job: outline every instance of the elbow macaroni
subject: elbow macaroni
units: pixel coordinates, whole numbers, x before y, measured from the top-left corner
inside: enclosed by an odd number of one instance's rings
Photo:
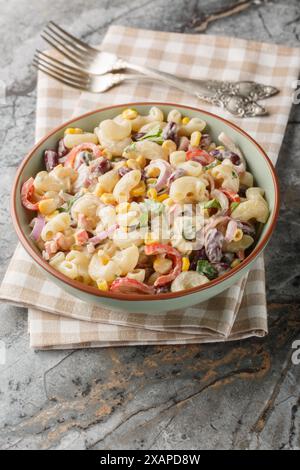
[[[226,244],[225,245],[224,247],[228,252],[235,253],[239,252],[241,250],[245,250],[251,246],[254,242],[254,239],[249,235],[244,234],[241,239],[236,241],[232,241]]]
[[[223,164],[219,165],[215,166],[217,167],[212,168],[211,173],[214,178],[218,181],[221,182],[221,187],[225,189],[228,189],[236,193],[239,191],[239,178],[236,172],[231,164]]]
[[[254,187],[253,175],[246,169],[246,162],[240,149],[222,132],[220,138],[224,146],[217,146],[208,130],[202,135],[207,123],[198,117],[182,116],[178,109],[171,109],[166,116],[159,107],[152,107],[147,115],[140,115],[136,109],[126,109],[119,115],[103,121],[91,132],[84,132],[80,129],[69,129],[64,138],[65,147],[72,150],[55,165],[48,171],[40,171],[22,187],[22,202],[28,210],[36,211],[39,216],[32,221],[32,235],[45,260],[55,269],[70,279],[92,286],[102,291],[136,292],[175,292],[204,284],[238,265],[255,243],[256,222],[265,223],[270,212],[262,187]],[[53,164],[47,160],[47,168]],[[234,158],[230,151],[238,154]]]
[[[138,185],[141,179],[141,171],[139,170],[132,170],[124,175],[118,182],[114,188],[113,193],[113,195],[117,202],[119,203],[128,201],[130,198],[130,192],[134,187]]]
[[[268,205],[266,201],[263,197],[264,191],[260,188],[251,188],[247,189],[246,194],[247,200],[240,203],[237,207],[232,213],[232,217],[241,221],[246,222],[252,219],[262,223],[266,223],[269,215],[269,210]]]
[[[123,153],[124,158],[131,159],[136,159],[141,155],[148,160],[154,160],[159,159],[166,160],[167,158],[166,152],[164,150],[161,145],[151,141],[144,140],[136,142],[132,145],[126,148]]]
[[[173,201],[180,203],[192,203],[199,202],[205,200],[205,186],[203,182],[197,178],[192,176],[184,176],[179,178],[172,183],[170,189],[170,196]]]
[[[191,118],[188,123],[182,125],[179,131],[180,135],[186,136],[190,137],[193,132],[198,131],[202,132],[205,128],[206,126],[206,122],[199,118]]]
[[[63,232],[70,227],[71,219],[69,214],[65,213],[61,213],[51,218],[49,222],[47,222],[41,233],[41,236],[42,240],[47,241],[53,239],[54,235],[58,233],[59,232]]]

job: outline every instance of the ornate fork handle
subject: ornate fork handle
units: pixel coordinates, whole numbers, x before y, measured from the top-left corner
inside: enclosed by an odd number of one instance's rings
[[[231,81],[226,81],[206,79],[206,80],[201,79],[199,80],[178,78],[168,73],[160,71],[158,72],[154,69],[129,62],[119,58],[112,68],[116,71],[125,67],[132,70],[138,71],[143,74],[153,78],[171,81],[175,84],[175,82],[179,82],[188,84],[194,88],[197,86],[204,90],[218,94],[223,93],[242,96],[254,101],[267,98],[272,96],[279,92],[278,88],[268,85],[261,84],[253,81],[245,81],[247,80],[233,82]]]
[[[224,108],[233,115],[241,117],[252,117],[265,115],[266,113],[265,109],[248,97],[237,93],[237,89],[235,89],[235,93],[233,95],[227,88],[223,89],[223,86],[217,86],[217,81],[211,81],[210,88],[207,85],[207,81],[198,81],[182,79],[179,79],[170,74],[158,72],[140,65],[128,63],[122,60],[119,60],[115,65],[114,69],[127,68],[137,71],[150,78],[164,82],[169,85],[173,86],[186,92],[187,93],[196,95],[197,98]]]
[[[261,84],[251,81],[241,81],[233,82],[229,81],[209,80],[201,80],[204,86],[206,86],[208,90],[214,91],[217,93],[228,93],[232,95],[238,95],[246,97],[254,101],[267,98],[272,96],[276,94],[279,90],[275,87],[269,85],[265,85]]]
[[[213,96],[209,96],[201,94],[197,94],[198,98],[211,103],[217,106],[222,107],[230,113],[235,116],[240,117],[255,117],[260,116],[267,115],[267,111],[255,101],[253,101],[246,96],[235,94],[231,94],[227,92],[218,91]]]

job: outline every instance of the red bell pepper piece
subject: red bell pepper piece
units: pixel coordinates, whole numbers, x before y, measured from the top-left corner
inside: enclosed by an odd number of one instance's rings
[[[167,244],[153,243],[145,246],[145,255],[156,255],[163,254],[172,259],[173,265],[172,270],[168,274],[159,276],[154,283],[155,287],[164,285],[169,283],[175,279],[182,270],[182,258],[179,252],[174,248]]]
[[[31,177],[24,183],[23,184],[21,190],[21,200],[24,207],[28,209],[33,211],[37,211],[38,209],[38,202],[35,203],[31,201],[31,199],[34,194],[34,179],[35,178]]]
[[[204,166],[205,166],[211,163],[215,160],[215,158],[209,154],[209,153],[202,149],[193,149],[195,150],[191,150],[187,151],[186,156],[187,160],[191,160],[196,161],[200,163]]]
[[[229,200],[229,201],[234,202],[240,202],[240,196],[238,194],[231,190],[227,189],[219,188],[221,192],[223,192]]]
[[[155,292],[153,287],[136,280],[126,277],[122,277],[124,278],[118,278],[114,281],[113,282],[110,287],[110,291],[114,292],[118,292],[126,294],[134,293],[145,294],[154,294],[154,291]]]
[[[102,151],[99,146],[93,143],[82,143],[72,148],[72,149],[68,154],[64,164],[65,167],[74,167],[74,165],[75,159],[78,153],[85,150],[90,151],[92,151],[94,158],[98,158],[98,157],[102,156]]]

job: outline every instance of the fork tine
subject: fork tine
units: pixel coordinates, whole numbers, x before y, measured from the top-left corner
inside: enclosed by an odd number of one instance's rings
[[[46,73],[46,72],[51,73],[54,78],[58,79],[63,80],[71,86],[76,86],[82,88],[87,88],[88,84],[88,81],[80,81],[73,78],[63,73],[40,62],[35,59],[33,61],[33,65],[35,66],[40,70]]]
[[[60,31],[62,34],[78,44],[79,45],[86,50],[88,50],[91,52],[95,53],[95,54],[99,52],[99,51],[88,44],[82,41],[78,38],[72,35],[58,25],[54,22],[53,21],[49,21],[48,26],[50,25]],[[54,30],[52,29],[51,29],[52,31]]]
[[[86,67],[86,65],[82,60],[78,60],[78,59],[74,57],[74,55],[66,51],[66,49],[60,46],[54,41],[53,41],[49,38],[48,37],[41,34],[41,37],[50,45],[62,55],[65,57],[72,63],[81,69]]]
[[[87,90],[81,86],[78,85],[68,81],[69,80],[62,79],[62,78],[57,76],[56,74],[49,71],[45,69],[41,66],[33,62],[33,64],[32,65],[39,70],[54,79],[72,88],[78,89],[81,90]]]
[[[59,75],[63,78],[73,81],[75,83],[80,84],[84,86],[89,82],[88,78],[80,77],[73,75],[72,75],[64,70],[55,65],[55,66],[47,62],[40,58],[34,57],[33,62],[42,66],[50,71]]]
[[[89,55],[92,59],[97,53],[97,52],[81,46],[81,44],[77,43],[77,40],[72,39],[72,40],[66,35],[64,35],[54,29],[51,25],[52,24],[48,24],[44,30],[44,32],[49,34],[49,30],[52,34],[52,37],[55,37],[60,39],[63,43],[67,44],[78,51],[82,56],[82,54]]]
[[[68,64],[58,60],[39,50],[36,50],[35,58],[41,59],[50,65],[56,66],[64,71],[71,73],[80,77],[87,77],[87,74],[76,67],[74,67]]]
[[[41,37],[50,45],[61,54],[70,60],[70,62],[71,62],[79,67],[83,67],[84,65],[83,63],[75,59],[72,55],[67,52],[53,41],[47,37],[42,34],[41,33]]]
[[[83,62],[84,63],[88,62],[90,59],[85,55],[81,52],[79,52],[75,49],[72,47],[68,45],[63,41],[56,37],[51,33],[45,30],[42,36],[45,40],[45,34],[47,38],[48,36],[48,41],[51,40],[58,45],[65,51],[64,54],[69,53],[73,55],[78,60]]]

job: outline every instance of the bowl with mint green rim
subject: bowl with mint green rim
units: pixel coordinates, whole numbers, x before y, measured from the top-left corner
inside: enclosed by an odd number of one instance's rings
[[[99,305],[109,309],[140,313],[162,312],[187,308],[207,300],[221,293],[238,281],[249,271],[266,246],[274,229],[278,217],[279,205],[279,190],[278,181],[274,167],[264,150],[252,137],[239,127],[227,120],[212,113],[197,108],[174,103],[150,102],[134,103],[134,102],[98,109],[87,113],[62,124],[51,131],[41,139],[25,157],[17,171],[13,186],[11,198],[11,213],[15,229],[21,243],[31,258],[55,284],[80,300]],[[204,285],[181,291],[151,295],[129,294],[106,292],[67,277],[52,267],[42,257],[41,253],[30,236],[31,229],[29,223],[32,218],[32,212],[23,207],[21,201],[21,188],[23,183],[38,172],[44,169],[43,153],[46,149],[55,148],[57,142],[64,134],[64,130],[69,127],[76,127],[81,128],[85,131],[92,131],[98,126],[100,121],[113,118],[127,108],[135,108],[139,114],[148,114],[151,106],[157,106],[162,110],[165,116],[173,109],[177,109],[183,116],[200,118],[207,122],[207,130],[216,142],[220,132],[225,132],[243,152],[247,163],[247,169],[254,175],[254,184],[264,189],[270,212],[269,218],[262,228],[255,246],[243,262],[228,272]]]

